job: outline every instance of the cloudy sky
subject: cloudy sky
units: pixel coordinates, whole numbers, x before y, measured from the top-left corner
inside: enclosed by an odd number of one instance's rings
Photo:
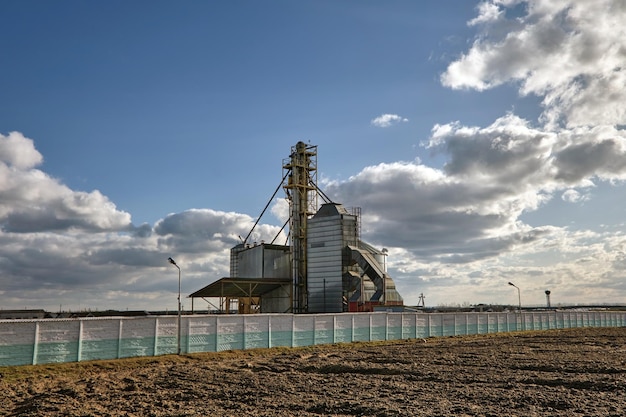
[[[422,292],[428,306],[484,303],[517,304],[517,291],[506,283],[519,286],[523,305],[545,305],[545,290],[552,290],[552,304],[626,303],[626,244],[624,184],[626,172],[626,4],[621,0],[372,1],[246,1],[213,2],[33,0],[0,2],[0,48],[3,58],[0,74],[0,308],[91,309],[176,309],[177,270],[166,262],[170,255],[181,265],[184,296],[228,274],[229,249],[248,233],[282,179],[282,162],[300,139],[318,146],[319,185],[337,202],[362,209],[364,241],[389,250],[388,268],[407,304],[416,304]],[[283,225],[284,195],[281,191],[251,238],[270,241]]]

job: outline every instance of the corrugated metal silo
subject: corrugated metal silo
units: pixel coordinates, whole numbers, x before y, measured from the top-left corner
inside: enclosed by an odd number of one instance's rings
[[[343,250],[349,242],[357,242],[357,217],[349,213],[341,204],[329,203],[321,206],[320,210],[308,221],[308,246],[307,250],[308,262],[308,311],[313,313],[318,312],[340,312],[344,311],[343,288]]]

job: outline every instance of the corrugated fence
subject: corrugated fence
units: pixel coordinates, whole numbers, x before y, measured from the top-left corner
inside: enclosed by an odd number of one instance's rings
[[[626,312],[548,311],[544,312],[502,313],[353,313],[300,315],[282,314],[236,315],[201,315],[181,316],[181,353],[211,352],[283,346],[295,347],[345,342],[391,340],[532,330],[542,330],[581,327],[611,327],[626,326]],[[27,320],[0,320],[0,366],[52,363],[158,355],[176,353],[178,345],[178,318],[174,316],[149,316],[131,318],[123,317]]]

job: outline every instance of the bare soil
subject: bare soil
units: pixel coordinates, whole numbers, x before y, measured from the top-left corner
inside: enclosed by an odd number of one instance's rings
[[[591,328],[409,340],[390,342],[344,344],[293,349],[279,348],[273,349],[87,362],[81,363],[0,368],[0,416],[345,416],[626,416],[626,328]]]

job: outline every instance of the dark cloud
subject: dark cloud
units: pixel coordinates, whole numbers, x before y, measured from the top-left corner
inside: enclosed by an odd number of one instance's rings
[[[452,176],[457,176],[487,180],[500,185],[509,184],[515,186],[526,184],[530,181],[535,182],[534,178],[546,167],[555,138],[554,134],[531,128],[527,121],[523,120],[516,116],[510,114],[499,119],[490,126],[482,129],[464,127],[457,124],[442,126],[436,126],[433,130],[433,136],[429,145],[431,149],[443,151],[449,158],[445,165],[445,172]]]
[[[139,226],[135,226],[131,225],[129,229],[133,236],[140,238],[147,238],[151,236],[152,234],[152,228],[149,224],[145,223]]]
[[[169,255],[159,251],[139,247],[135,248],[130,247],[126,248],[105,248],[87,252],[82,258],[90,265],[109,265],[139,267],[162,267]]]
[[[612,178],[621,178],[626,172],[626,141],[623,137],[619,143],[616,139],[608,139],[597,142],[575,143],[559,151],[555,156],[554,164],[557,170],[556,178],[567,183],[578,183],[583,179],[596,176]]]
[[[254,219],[247,215],[235,213],[227,213],[206,209],[192,209],[184,212],[170,215],[158,222],[154,229],[155,233],[160,236],[159,243],[166,248],[176,248],[183,251],[197,253],[209,251],[215,251],[228,249],[241,242],[240,237],[246,237],[254,225]],[[254,241],[270,241],[278,234],[280,227],[258,224],[250,238]]]
[[[5,232],[14,233],[30,233],[48,231],[58,231],[67,230],[73,227],[85,228],[86,222],[78,222],[67,219],[59,219],[52,212],[45,209],[37,208],[28,211],[16,212],[7,215],[2,223],[2,228]]]

